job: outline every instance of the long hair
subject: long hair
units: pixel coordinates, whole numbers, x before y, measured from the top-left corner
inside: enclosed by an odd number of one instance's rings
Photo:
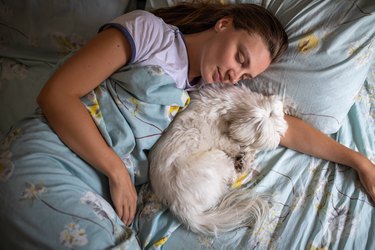
[[[171,7],[157,9],[152,11],[156,16],[160,17],[167,23],[178,27],[183,34],[189,34],[201,32],[214,27],[217,21],[224,17],[233,17],[233,25],[235,29],[243,29],[247,31],[251,34],[259,34],[267,46],[271,56],[271,62],[277,61],[282,54],[288,47],[288,37],[283,27],[277,18],[268,10],[256,4],[224,4],[214,3],[207,1],[193,1],[189,2],[184,2]]]

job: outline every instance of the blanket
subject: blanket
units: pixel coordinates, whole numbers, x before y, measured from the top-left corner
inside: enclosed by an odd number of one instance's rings
[[[0,219],[2,240],[1,245],[6,248],[37,249],[105,249],[109,247],[137,249],[139,245],[132,229],[125,226],[117,216],[111,205],[107,178],[89,165],[66,146],[53,131],[40,110],[37,110],[34,115],[16,123],[2,142],[0,155]],[[136,186],[148,182],[148,173],[147,152],[160,136],[178,110],[186,105],[189,98],[186,92],[177,88],[172,78],[157,66],[138,67],[134,66],[125,66],[82,99],[106,141],[123,160]]]

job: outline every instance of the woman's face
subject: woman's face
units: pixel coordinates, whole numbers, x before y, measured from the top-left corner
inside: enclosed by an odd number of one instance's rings
[[[233,84],[243,79],[253,78],[267,69],[271,62],[269,51],[259,35],[255,34],[250,35],[246,30],[235,30],[232,23],[232,18],[231,17],[220,19],[214,27],[215,31],[214,33],[204,46],[201,56],[200,69],[203,80],[207,83],[212,83],[217,82]]]

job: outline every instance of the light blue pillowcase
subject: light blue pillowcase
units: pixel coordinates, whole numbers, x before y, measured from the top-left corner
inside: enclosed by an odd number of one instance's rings
[[[277,0],[268,2],[267,8],[276,15],[285,27],[289,37],[290,46],[280,62],[274,64],[256,80],[258,84],[270,82],[283,85],[285,89],[285,95],[295,103],[295,115],[306,121],[323,132],[329,134],[337,132],[351,107],[368,74],[371,63],[374,59],[375,43],[375,2],[368,0],[351,2],[347,1],[284,1]]]
[[[265,85],[274,84],[278,89],[281,84],[286,97],[294,102],[294,114],[328,135],[337,132],[354,101],[368,73],[375,54],[375,2],[371,0],[348,1],[304,0],[297,1],[291,0],[216,0],[220,3],[253,3],[261,5],[275,14],[284,26],[289,37],[289,48],[279,62],[275,63],[265,72],[253,81],[248,81],[250,85]],[[150,9],[169,6],[182,1],[170,0],[148,0],[146,7]]]

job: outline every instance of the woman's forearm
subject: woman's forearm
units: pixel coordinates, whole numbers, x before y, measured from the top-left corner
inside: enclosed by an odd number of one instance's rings
[[[284,116],[288,124],[288,129],[281,141],[281,145],[306,154],[348,166],[349,166],[357,170],[362,166],[367,164],[368,159],[361,154],[337,142],[330,137],[319,131],[300,119],[290,116]]]
[[[290,116],[285,117],[289,127],[285,135],[281,140],[281,145],[303,153],[351,167],[357,171],[360,180],[363,186],[374,202],[375,200],[375,165],[366,157],[361,154],[342,145],[332,139],[301,120]]]
[[[109,29],[100,33],[80,50],[70,58],[56,71],[43,88],[38,98],[38,102],[51,126],[56,132],[65,144],[82,158],[109,177],[119,171],[124,168],[121,160],[107,144],[96,126],[94,122],[80,98],[98,86],[100,83],[128,61],[131,53],[129,44],[120,31],[113,29]]]
[[[79,98],[69,97],[65,97],[59,100],[59,96],[55,96],[53,101],[55,102],[64,103],[64,105],[43,105],[43,101],[41,104],[44,113],[51,126],[65,144],[73,151],[91,165],[109,177],[113,175],[116,176],[116,172],[121,170],[115,168],[124,168],[122,161],[108,145],[100,133],[89,113]],[[45,103],[49,103],[53,100],[48,101],[48,98]]]

